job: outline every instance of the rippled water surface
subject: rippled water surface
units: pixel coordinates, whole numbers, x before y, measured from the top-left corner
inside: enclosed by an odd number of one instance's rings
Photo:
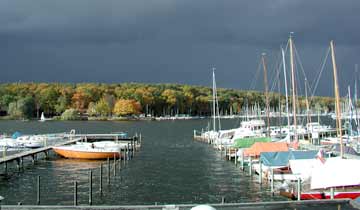
[[[41,175],[41,204],[57,205],[73,204],[73,189],[74,181],[79,182],[78,193],[78,204],[88,204],[88,170],[93,169],[93,204],[100,205],[106,204],[111,205],[145,204],[196,203],[219,203],[224,195],[226,202],[242,202],[286,200],[279,196],[271,197],[268,184],[258,185],[256,176],[250,177],[231,162],[225,161],[220,152],[214,150],[209,145],[198,142],[192,140],[193,130],[207,126],[208,120],[190,120],[186,121],[145,121],[123,122],[92,122],[88,121],[66,122],[47,122],[43,123],[32,121],[28,122],[10,121],[0,121],[0,132],[9,132],[20,131],[24,133],[54,133],[68,131],[75,128],[78,133],[103,133],[121,131],[125,131],[130,134],[141,133],[143,137],[141,150],[137,153],[134,159],[128,162],[126,166],[122,165],[122,169],[114,178],[112,170],[111,174],[110,185],[107,184],[107,167],[104,167],[103,188],[103,195],[99,191],[99,166],[105,161],[84,161],[65,159],[53,155],[47,160],[40,160],[34,165],[28,162],[24,171],[17,173],[11,173],[7,176],[0,176],[0,195],[5,196],[5,204],[16,204],[20,201],[24,204],[36,204],[36,183],[37,175]],[[230,128],[235,126],[238,120],[228,120],[223,122],[223,128]]]

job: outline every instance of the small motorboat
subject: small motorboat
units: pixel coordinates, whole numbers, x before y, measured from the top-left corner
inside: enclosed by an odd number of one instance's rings
[[[127,144],[122,143],[118,143],[110,141],[103,141],[99,142],[95,142],[91,143],[85,142],[77,142],[76,144],[63,146],[53,147],[53,150],[59,155],[66,158],[87,159],[94,159],[92,160],[101,159],[114,158],[114,157],[118,158],[122,158],[121,150],[128,146],[127,145]]]

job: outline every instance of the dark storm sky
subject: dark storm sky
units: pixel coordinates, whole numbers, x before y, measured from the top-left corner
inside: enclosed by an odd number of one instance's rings
[[[249,89],[254,81],[259,82],[252,88],[261,89],[262,77],[254,80],[262,51],[266,52],[270,73],[275,70],[280,45],[286,45],[289,33],[294,32],[295,44],[309,81],[312,83],[328,48],[331,38],[336,42],[336,53],[342,91],[345,92],[346,86],[352,84],[354,79],[354,65],[360,62],[360,0],[246,0],[90,0],[0,0],[0,82],[32,81],[37,82],[104,82],[109,83],[132,82],[163,83],[180,83],[211,86],[211,68],[216,66],[217,86],[226,88]],[[320,82],[316,95],[333,95],[332,86],[332,71],[329,59]]]

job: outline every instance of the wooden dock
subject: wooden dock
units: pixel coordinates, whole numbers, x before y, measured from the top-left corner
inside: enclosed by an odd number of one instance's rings
[[[337,199],[335,200],[319,200],[297,201],[284,201],[262,202],[240,203],[224,203],[206,204],[211,206],[216,209],[229,210],[237,209],[238,210],[244,210],[251,209],[256,210],[269,209],[306,209],[310,207],[314,208],[315,206],[322,210],[322,207],[333,209],[359,209],[359,203],[346,199]],[[101,210],[116,210],[114,209],[126,210],[189,210],[193,207],[197,206],[197,204],[174,204],[172,205],[99,205],[69,205],[65,206],[57,205],[5,205],[1,206],[1,210],[13,210],[17,209],[22,210],[49,210],[53,209],[60,210],[74,209]]]
[[[37,155],[41,153],[44,153],[46,157],[47,157],[50,150],[52,150],[52,147],[55,146],[62,146],[75,143],[83,139],[81,138],[73,138],[75,139],[71,139],[65,142],[60,143],[52,146],[48,146],[36,149],[33,149],[21,152],[11,155],[0,158],[0,164],[4,164],[5,174],[7,171],[7,166],[8,162],[11,162],[16,161],[18,169],[22,166],[23,162],[23,159],[27,157],[31,157],[33,162],[37,159]]]

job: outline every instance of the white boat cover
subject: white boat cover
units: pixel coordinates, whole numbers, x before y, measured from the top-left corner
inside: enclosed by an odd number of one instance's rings
[[[349,186],[355,186],[360,185],[360,160],[354,159],[328,158],[324,163],[313,169],[311,177],[311,189],[318,189],[334,187]]]
[[[314,158],[312,159],[299,159],[289,160],[289,162],[292,173],[300,176],[302,180],[304,180],[308,179],[311,175],[313,170],[321,164],[322,164],[320,160]]]

